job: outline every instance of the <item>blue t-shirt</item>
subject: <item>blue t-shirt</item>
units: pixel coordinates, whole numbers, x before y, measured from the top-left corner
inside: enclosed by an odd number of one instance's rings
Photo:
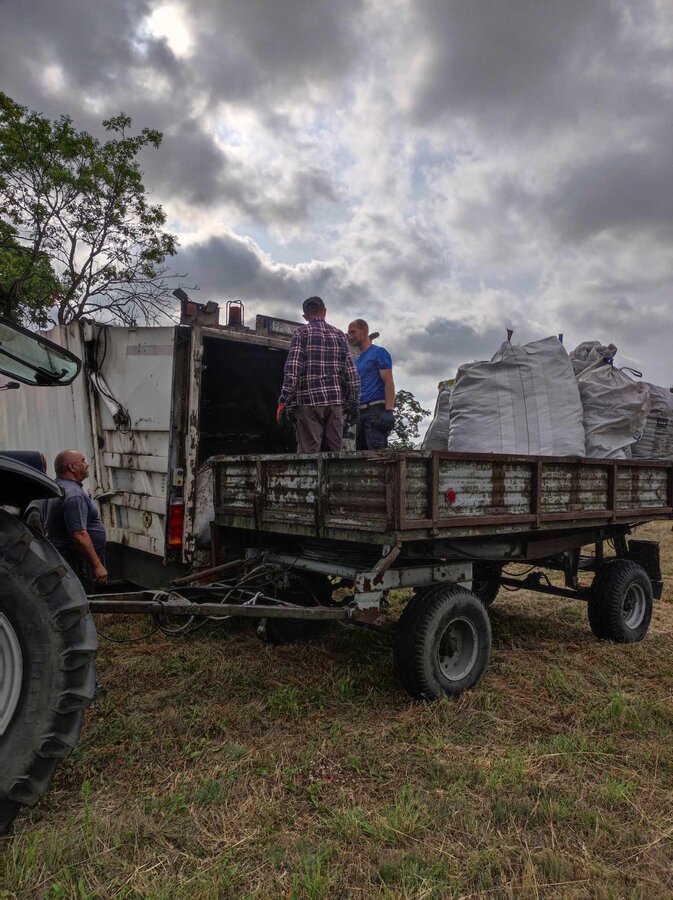
[[[360,403],[366,403],[385,399],[385,386],[380,374],[380,370],[392,369],[392,360],[390,354],[383,347],[373,344],[355,360],[361,383]]]
[[[87,530],[99,558],[104,559],[106,536],[105,529],[95,504],[78,481],[56,478],[57,483],[64,489],[64,498],[48,500],[45,526],[51,543],[60,551],[76,551],[76,546],[70,536],[73,531]]]

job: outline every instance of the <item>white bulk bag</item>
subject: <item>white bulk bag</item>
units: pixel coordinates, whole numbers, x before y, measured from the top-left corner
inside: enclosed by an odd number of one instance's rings
[[[449,428],[449,409],[451,392],[454,381],[453,379],[440,382],[438,387],[439,391],[432,421],[427,430],[421,445],[421,450],[448,450]]]
[[[647,459],[673,460],[673,393],[667,388],[649,384],[651,407],[647,417],[641,438],[632,447],[632,458]]]
[[[641,437],[650,408],[650,391],[647,383],[636,381],[623,371],[606,362],[600,360],[585,368],[577,378],[577,382],[582,402],[586,444],[586,456],[592,458],[622,459],[630,457],[632,445]]]
[[[590,365],[600,361],[604,361],[613,359],[617,352],[617,347],[613,344],[604,345],[597,341],[586,341],[581,343],[572,351],[569,354],[575,374],[578,375]]]
[[[556,336],[520,346],[505,342],[491,360],[463,365],[458,370],[450,401],[449,450],[460,452],[487,452],[528,455],[584,456],[585,447],[582,408],[572,365],[565,349]]]

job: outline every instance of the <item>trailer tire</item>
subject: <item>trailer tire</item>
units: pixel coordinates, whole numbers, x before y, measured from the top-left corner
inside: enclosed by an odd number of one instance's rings
[[[596,638],[617,643],[629,643],[641,641],[648,631],[652,616],[653,598],[651,581],[646,571],[637,563],[627,559],[615,559],[607,562],[597,571],[592,584],[588,602],[588,614],[590,627]]]
[[[0,509],[0,836],[8,832],[14,819],[23,807],[35,804],[46,793],[59,760],[69,755],[78,742],[85,709],[91,704],[95,690],[96,630],[82,585],[52,545],[11,514]]]
[[[277,646],[292,643],[300,643],[311,640],[318,636],[324,627],[324,621],[294,618],[263,618],[258,628],[258,634],[267,643]],[[317,573],[303,572],[293,576],[289,590],[281,595],[282,599],[307,607],[332,605],[332,586],[327,576]]]
[[[412,598],[405,608],[398,622],[393,649],[395,670],[400,683],[413,698],[424,700],[433,700],[443,695],[454,697],[479,683],[488,666],[491,648],[491,629],[488,614],[484,606],[474,593],[462,587],[449,585],[439,585]]]
[[[483,560],[473,562],[473,573],[472,590],[475,594],[486,607],[490,607],[495,601],[500,588],[500,582],[502,571],[502,564],[498,562]]]

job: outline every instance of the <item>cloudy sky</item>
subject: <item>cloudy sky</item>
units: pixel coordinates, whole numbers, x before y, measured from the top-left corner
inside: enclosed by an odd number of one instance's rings
[[[433,406],[438,379],[453,376],[458,363],[492,356],[510,327],[520,342],[562,332],[567,349],[588,338],[617,344],[621,361],[638,365],[652,381],[673,385],[672,316],[673,234],[673,5],[667,0],[257,0],[104,0],[0,0],[0,87],[16,100],[51,117],[68,113],[78,127],[100,134],[101,120],[124,110],[138,126],[162,129],[165,143],[142,160],[151,198],[163,204],[182,247],[173,265],[199,287],[198,301],[243,299],[249,321],[257,312],[298,319],[301,299],[319,293],[327,303],[329,320],[343,328],[356,316],[366,317],[393,355],[397,386],[412,390],[427,406]]]

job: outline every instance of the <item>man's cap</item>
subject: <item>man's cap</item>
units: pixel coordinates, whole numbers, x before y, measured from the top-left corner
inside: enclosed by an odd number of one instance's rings
[[[313,312],[319,310],[326,309],[325,305],[322,299],[316,295],[305,300],[302,307],[304,313]]]

